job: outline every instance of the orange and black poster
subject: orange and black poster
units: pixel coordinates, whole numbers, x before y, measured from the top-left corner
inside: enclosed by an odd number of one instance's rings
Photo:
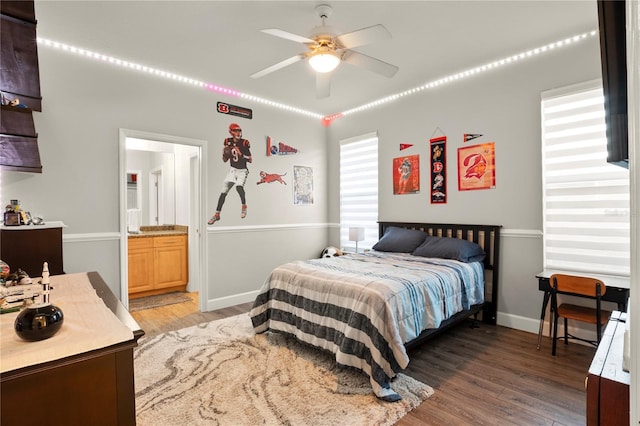
[[[420,189],[420,178],[419,155],[413,155],[393,159],[393,184],[394,194],[409,194],[418,193]]]
[[[472,190],[489,189],[495,188],[496,184],[495,167],[495,144],[490,142],[467,147],[458,148],[458,186],[460,191]]]
[[[447,190],[446,167],[446,136],[443,136],[431,139],[430,138],[431,178],[431,204],[446,204]]]

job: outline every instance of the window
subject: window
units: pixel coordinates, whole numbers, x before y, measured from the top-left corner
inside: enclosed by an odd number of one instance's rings
[[[343,249],[355,252],[356,242],[349,240],[349,227],[364,227],[364,241],[358,242],[358,251],[371,248],[378,240],[378,140],[376,132],[341,141],[340,142],[340,244]]]
[[[544,268],[601,274],[630,276],[630,201],[629,174],[627,169],[607,163],[606,128],[604,118],[603,93],[600,81],[596,81],[542,93],[542,147]]]

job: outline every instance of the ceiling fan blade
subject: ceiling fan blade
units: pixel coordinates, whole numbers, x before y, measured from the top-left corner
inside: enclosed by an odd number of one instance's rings
[[[263,29],[262,32],[278,37],[305,44],[310,43],[315,43],[315,41],[311,39],[279,29]]]
[[[306,54],[302,53],[295,56],[291,57],[273,65],[266,68],[251,75],[251,78],[259,78],[285,67],[300,61],[306,58]]]
[[[389,78],[394,76],[400,68],[396,66],[388,63],[355,51],[348,50],[342,55],[342,60],[347,63],[358,66]]]
[[[348,49],[372,43],[386,39],[390,39],[391,35],[387,29],[381,24],[375,25],[358,30],[340,35],[335,38],[343,48]]]
[[[318,99],[330,97],[331,77],[331,72],[324,73],[316,72],[316,96]]]

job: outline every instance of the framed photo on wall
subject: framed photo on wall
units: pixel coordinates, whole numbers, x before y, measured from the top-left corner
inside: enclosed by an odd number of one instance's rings
[[[489,189],[495,188],[496,181],[495,172],[495,142],[491,142],[471,146],[458,148],[458,186],[460,191],[472,190]]]
[[[393,159],[393,186],[394,194],[410,194],[419,193],[420,189],[420,174],[419,155],[410,155],[412,156],[399,157]]]

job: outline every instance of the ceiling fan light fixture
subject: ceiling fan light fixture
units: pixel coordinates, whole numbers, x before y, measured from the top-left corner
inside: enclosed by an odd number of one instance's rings
[[[340,63],[340,58],[332,53],[325,52],[321,52],[314,55],[310,57],[309,62],[311,66],[316,72],[325,73],[333,71]]]

